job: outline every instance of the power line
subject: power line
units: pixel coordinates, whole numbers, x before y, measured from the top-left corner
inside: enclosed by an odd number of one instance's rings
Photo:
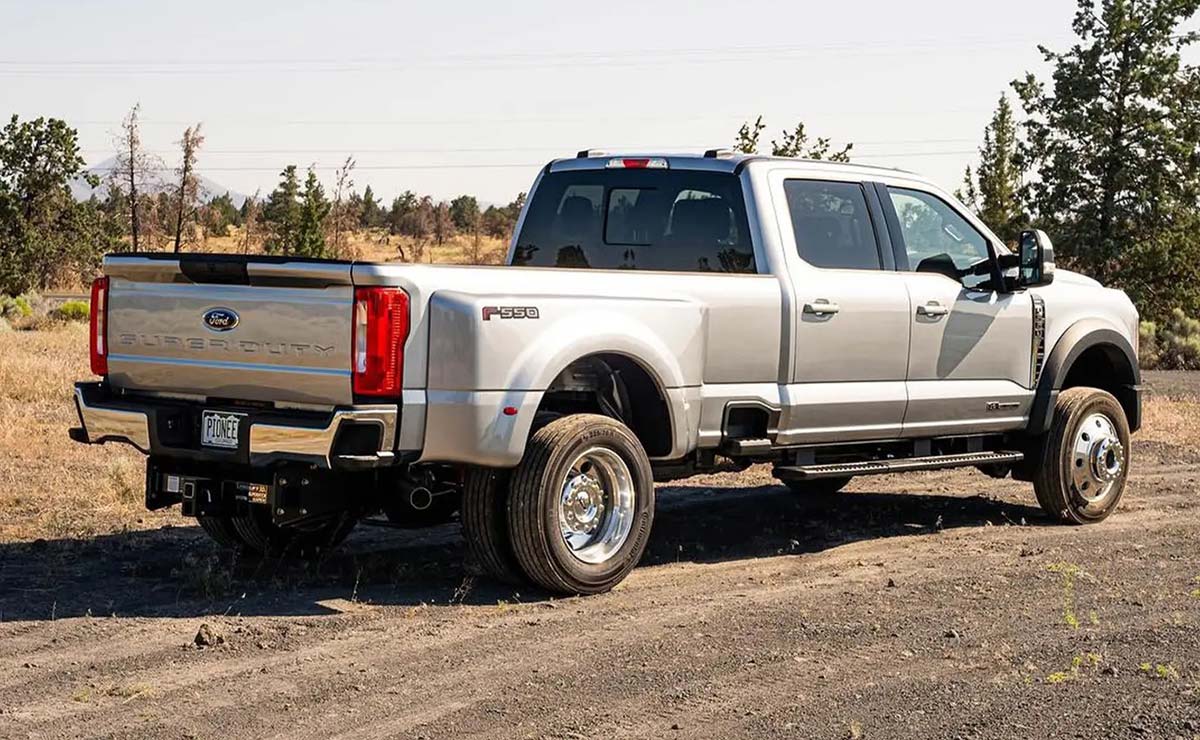
[[[221,156],[238,155],[330,154],[357,156],[368,154],[435,154],[530,152],[568,152],[579,149],[575,144],[513,147],[441,147],[419,148],[329,148],[261,149],[255,148],[233,149],[202,149],[200,154]],[[693,152],[710,148],[711,144],[665,145],[593,146],[589,148],[605,151],[640,152]],[[923,139],[874,140],[852,141],[856,149],[861,146],[946,143],[969,143],[977,140],[968,138],[954,138],[946,139],[928,138]],[[165,155],[177,154],[177,149],[146,150],[150,154]],[[112,148],[89,148],[80,151],[96,154],[113,152]]]
[[[429,163],[394,165],[355,165],[355,171],[393,171],[459,169],[500,169],[539,168],[545,165],[545,161],[537,162],[511,163]],[[853,160],[911,157],[926,157],[974,154],[976,150],[945,150],[939,151],[878,153],[867,155],[852,155]],[[232,166],[197,167],[197,172],[202,174],[214,172],[279,172],[283,166]],[[340,164],[314,164],[310,168],[319,171],[335,171],[343,166]],[[164,166],[160,167],[144,168],[144,171],[167,172],[175,172],[176,168]],[[88,170],[94,173],[107,173],[121,170],[115,166]]]
[[[140,59],[134,58],[97,59],[93,58],[59,59],[0,59],[0,74],[13,72],[22,74],[41,73],[116,72],[134,74],[160,73],[243,72],[248,68],[273,68],[282,71],[314,71],[347,72],[404,67],[500,67],[537,65],[570,66],[614,66],[652,64],[732,62],[845,53],[903,53],[934,49],[944,51],[947,47],[946,37],[892,42],[865,43],[860,41],[816,44],[712,46],[670,49],[598,50],[569,50],[480,54],[458,54],[308,58],[183,59],[179,58]],[[993,36],[957,37],[954,44],[972,49],[1032,47],[1045,40],[1026,37],[997,38]]]

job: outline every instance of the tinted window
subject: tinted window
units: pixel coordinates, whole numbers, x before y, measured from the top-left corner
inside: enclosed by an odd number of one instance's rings
[[[754,273],[755,265],[739,179],[731,174],[677,170],[623,170],[616,169],[551,173],[543,178],[531,202],[515,250],[513,264],[560,267]]]
[[[881,269],[881,259],[863,188],[858,184],[807,180],[786,180],[784,186],[798,251],[801,257],[811,265],[823,268],[858,269]]]
[[[987,239],[972,226],[948,204],[932,194],[906,189],[888,188],[898,218],[910,269],[915,271],[942,273],[954,278],[954,270],[961,270],[988,258]]]

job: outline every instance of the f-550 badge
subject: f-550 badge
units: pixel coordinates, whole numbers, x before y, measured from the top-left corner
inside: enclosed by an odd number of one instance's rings
[[[489,321],[494,318],[499,319],[539,319],[540,317],[538,308],[531,306],[504,306],[500,307],[492,306],[487,306],[482,308],[482,317],[483,321]]]

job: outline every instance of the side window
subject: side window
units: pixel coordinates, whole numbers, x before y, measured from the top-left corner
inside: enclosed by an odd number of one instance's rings
[[[871,220],[863,188],[860,184],[794,179],[785,181],[784,188],[799,255],[809,264],[821,268],[878,270],[882,268],[881,257]]]
[[[955,273],[988,258],[987,239],[945,202],[933,195],[919,191],[888,187],[889,193],[899,222],[910,269],[914,271],[939,273],[957,279]]]

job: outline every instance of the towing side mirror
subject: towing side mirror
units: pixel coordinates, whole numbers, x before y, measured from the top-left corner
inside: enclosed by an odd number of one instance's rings
[[[1019,245],[1019,284],[1023,287],[1031,287],[1048,285],[1054,281],[1055,263],[1053,244],[1047,234],[1041,230],[1028,230],[1021,233]]]

